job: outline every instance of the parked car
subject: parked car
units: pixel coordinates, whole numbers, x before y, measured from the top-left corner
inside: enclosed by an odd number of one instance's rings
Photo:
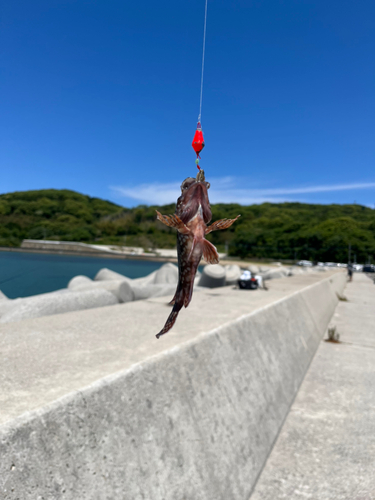
[[[375,273],[375,265],[371,264],[368,264],[363,266],[363,272],[368,273]]]
[[[302,260],[298,262],[297,265],[305,267],[312,267],[313,265],[314,264],[310,261],[306,260]]]

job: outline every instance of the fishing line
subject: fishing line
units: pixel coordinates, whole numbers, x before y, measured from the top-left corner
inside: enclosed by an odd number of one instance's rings
[[[208,0],[205,0],[205,5],[204,28],[203,41],[202,62],[201,75],[200,98],[200,102],[198,120],[196,131],[193,139],[192,146],[195,152],[197,157],[195,161],[198,170],[200,170],[199,162],[200,158],[199,154],[203,149],[205,145],[201,124],[202,103],[203,99],[203,86],[204,70],[205,54],[206,34],[207,12],[207,6]]]
[[[44,266],[39,266],[23,272],[17,275],[7,278],[2,281],[0,281],[0,285],[1,285],[8,282],[18,278],[35,271],[40,269]]]
[[[205,5],[204,29],[203,42],[202,61],[201,78],[200,99],[200,105],[199,109],[198,122],[202,121],[201,120],[202,103],[203,91],[203,85],[204,71],[205,53],[206,33],[207,12],[207,1],[209,0],[206,0]]]

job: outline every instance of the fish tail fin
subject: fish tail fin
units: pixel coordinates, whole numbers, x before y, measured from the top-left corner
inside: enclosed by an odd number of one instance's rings
[[[219,262],[219,255],[218,255],[216,247],[210,242],[209,241],[204,239],[203,242],[203,256],[207,263],[212,264],[218,264]]]
[[[177,288],[176,292],[172,300],[169,304],[174,306],[163,328],[155,337],[158,338],[166,333],[173,327],[175,323],[180,310],[181,310],[182,306],[186,308],[189,304],[191,300],[193,292],[194,281],[193,279],[185,289]]]
[[[165,334],[173,327],[175,323],[180,310],[182,307],[182,302],[181,304],[177,303],[175,303],[173,308],[163,328],[156,336],[157,340],[161,336]]]

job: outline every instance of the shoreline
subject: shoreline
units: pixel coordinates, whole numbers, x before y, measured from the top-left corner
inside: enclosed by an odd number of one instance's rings
[[[159,256],[153,254],[141,255],[137,254],[133,255],[129,254],[122,254],[122,255],[110,253],[105,251],[89,252],[73,250],[51,249],[32,248],[10,247],[0,247],[0,252],[33,253],[51,255],[62,255],[77,256],[99,258],[108,258],[120,260],[138,260],[143,261],[166,262],[177,263],[178,261],[177,257]],[[238,265],[241,267],[247,266],[254,263],[259,264],[259,262],[250,261],[233,258],[226,258],[224,257],[219,260],[222,265]],[[274,267],[271,263],[264,262],[263,265]],[[206,265],[206,262],[202,259],[201,265]]]
[[[103,251],[91,252],[87,251],[67,250],[58,249],[54,250],[52,248],[48,249],[34,248],[8,247],[0,247],[0,252],[5,252],[34,253],[52,255],[64,255],[105,258],[129,260],[142,260],[166,262],[177,262],[177,258],[162,256],[157,256],[153,254],[147,255],[116,254]]]

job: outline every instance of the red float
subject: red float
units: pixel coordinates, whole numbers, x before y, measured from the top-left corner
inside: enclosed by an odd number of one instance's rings
[[[197,124],[197,128],[192,142],[192,146],[197,155],[197,158],[200,158],[199,153],[204,149],[205,145],[203,134],[200,121]]]

